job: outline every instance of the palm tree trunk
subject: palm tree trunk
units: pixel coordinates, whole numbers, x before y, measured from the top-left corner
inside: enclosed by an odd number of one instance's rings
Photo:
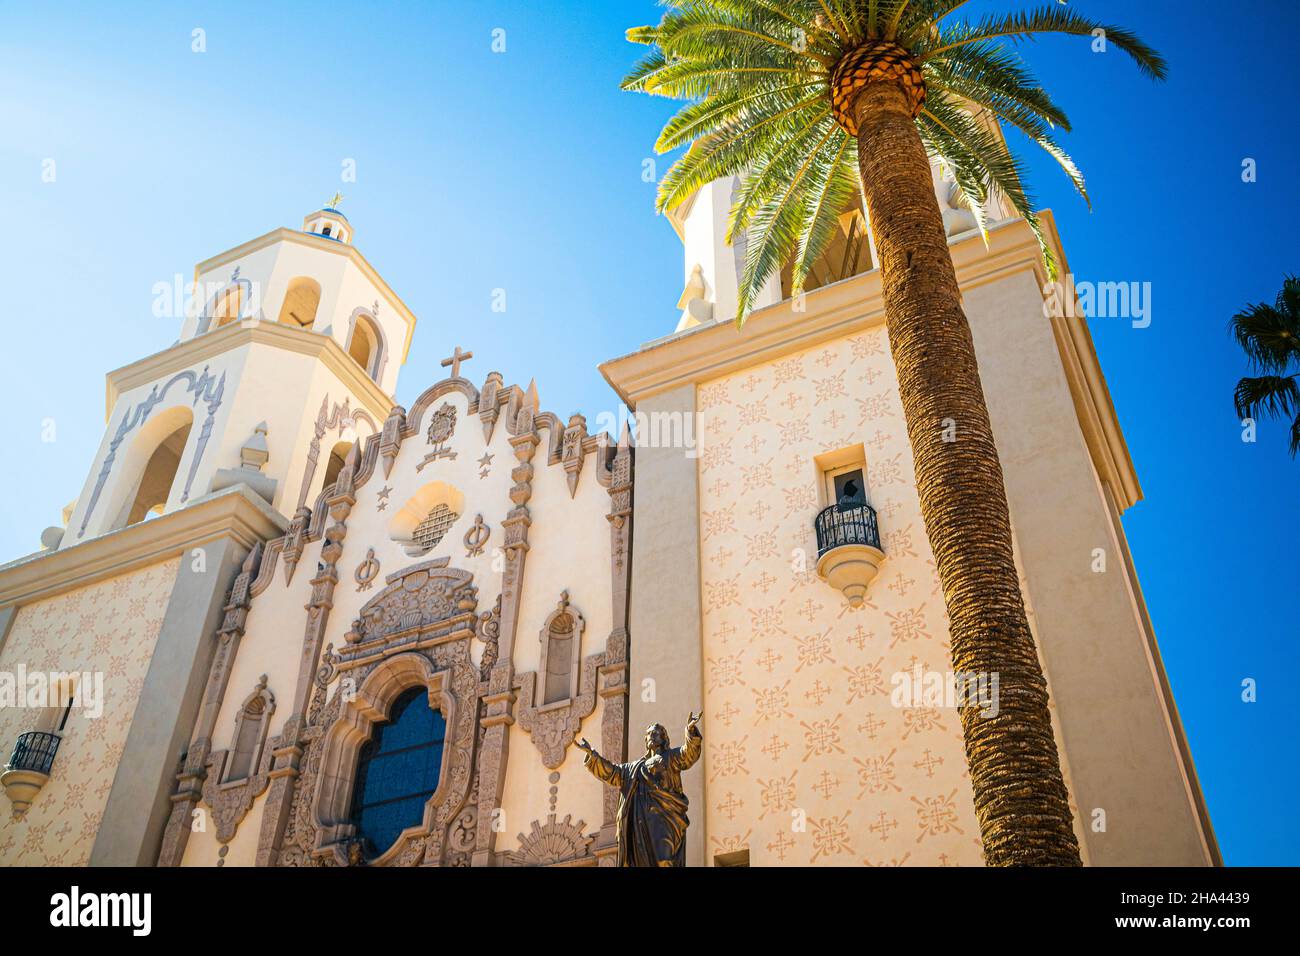
[[[975,803],[987,865],[1080,865],[1080,857],[1048,711],[1046,686],[1028,623],[1014,563],[1008,505],[971,336],[932,183],[930,163],[900,87],[886,81],[868,84],[856,99],[859,165],[865,200],[880,257],[888,334],[914,459],[922,515],[936,559],[949,615],[953,666],[956,674],[999,675],[1000,709],[995,717],[985,717],[977,706],[962,707],[961,717]],[[943,437],[955,425],[955,441]]]

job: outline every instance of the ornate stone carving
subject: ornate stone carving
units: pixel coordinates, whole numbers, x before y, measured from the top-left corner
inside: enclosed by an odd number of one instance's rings
[[[487,681],[492,670],[498,659],[502,599],[499,594],[492,610],[481,614],[478,621],[477,636],[485,645],[480,665],[480,674],[481,680]]]
[[[433,461],[444,458],[451,460],[456,459],[456,452],[448,447],[447,443],[453,435],[457,418],[456,407],[445,401],[432,416],[427,431],[427,443],[434,447],[416,467],[417,473]]]
[[[568,593],[564,592],[554,611],[546,619],[538,636],[542,646],[538,672],[520,675],[519,683],[521,690],[517,716],[520,727],[528,732],[548,768],[555,769],[563,763],[566,750],[576,737],[582,721],[594,711],[597,696],[598,670],[606,660],[603,652],[580,661],[581,641],[585,625],[582,615],[569,603]],[[571,675],[564,696],[547,702],[545,692],[547,678],[553,671],[562,675]],[[567,645],[565,653],[572,656],[562,661],[552,661],[552,639],[559,635]],[[575,675],[578,688],[572,689]]]
[[[431,418],[427,433],[428,444],[437,448],[445,444],[453,435],[456,422],[456,408],[449,403],[444,402]]]
[[[501,373],[493,371],[488,374],[479,398],[479,409],[478,413],[483,427],[485,445],[490,443],[499,412],[498,397],[503,381]]]
[[[351,409],[349,395],[342,404],[335,403],[331,408],[329,397],[325,395],[314,426],[313,436],[310,446],[298,497],[297,509],[302,510],[306,505],[308,492],[318,464],[322,440],[329,430],[337,430],[341,435],[347,428],[354,427],[357,421],[364,421],[370,426],[372,433],[380,430],[369,414],[362,409]],[[361,446],[359,438],[355,447]]]
[[[380,452],[384,477],[390,476],[392,466],[399,452],[402,439],[402,433],[406,423],[406,411],[401,405],[394,405],[384,423],[381,435]]]
[[[582,662],[577,696],[556,705],[544,705],[534,702],[541,696],[537,686],[543,678],[537,673],[521,674],[517,719],[520,727],[527,731],[542,757],[545,766],[554,770],[563,763],[566,751],[576,738],[582,721],[594,711],[597,694],[597,672],[606,659],[603,652],[585,658]]]
[[[531,823],[531,830],[528,834],[518,833],[519,849],[509,854],[509,863],[516,866],[544,866],[570,862],[588,857],[593,837],[585,833],[585,821],[571,822],[571,815],[566,814],[563,820],[557,820],[555,813],[549,813],[545,825],[536,820]]]
[[[409,632],[432,626],[476,605],[477,597],[468,572],[447,568],[448,559],[444,557],[409,567],[388,577],[386,587],[364,605],[345,637],[348,645],[361,645],[405,635]]]
[[[625,423],[607,472],[598,471],[598,480],[606,484],[611,506],[607,516],[610,525],[612,618],[613,627],[606,641],[605,664],[601,671],[602,683],[599,693],[604,702],[601,725],[602,751],[621,763],[627,756],[626,726],[628,689],[627,684],[629,642],[628,621],[628,599],[630,580],[630,553],[632,526],[632,476],[633,452],[629,426]],[[595,851],[602,865],[615,865],[617,844],[617,816],[619,793],[612,788],[604,788],[602,826]]]
[[[366,558],[359,564],[354,573],[358,592],[368,590],[373,586],[373,582],[380,572],[380,564],[375,557],[374,547],[367,549]]]
[[[273,764],[269,774],[271,782],[263,813],[256,860],[258,866],[278,864],[287,845],[286,835],[293,818],[294,800],[302,798],[304,783],[298,779],[303,773],[302,755],[314,739],[312,726],[307,721],[310,694],[321,656],[324,630],[333,604],[333,594],[338,581],[337,566],[347,533],[347,519],[355,502],[355,482],[360,450],[354,445],[326,501],[328,516],[335,522],[324,530],[318,574],[311,581],[312,586],[290,714],[272,748]],[[296,860],[303,848],[299,845],[289,856]]]
[[[224,768],[233,757],[231,751],[215,751],[208,760],[206,777],[202,789],[203,801],[211,808],[216,838],[221,844],[226,844],[235,836],[238,826],[252,807],[255,800],[267,789],[272,759],[270,748],[259,745],[254,773],[234,781],[220,782],[225,773]],[[274,696],[266,689],[266,676],[263,675],[258,687],[252,696],[266,701],[265,722],[274,710]],[[239,739],[239,722],[237,722],[235,740]]]
[[[283,539],[284,544],[281,553],[284,566],[285,585],[291,583],[293,575],[305,546],[306,540],[306,533],[311,520],[311,511],[304,506],[300,506],[295,513]]]
[[[569,422],[563,433],[561,451],[561,457],[571,498],[575,495],[578,482],[585,460],[584,441],[587,436],[586,419],[580,414],[575,414],[570,417]]]
[[[359,638],[337,653],[328,649],[315,679],[320,692],[346,674],[356,694],[335,693],[313,715],[299,735],[304,753],[301,774],[293,793],[279,863],[286,865],[356,865],[356,831],[350,820],[351,791],[359,750],[374,723],[384,719],[394,699],[412,685],[428,687],[431,703],[443,711],[449,729],[438,788],[426,806],[423,822],[366,865],[466,865],[477,824],[474,765],[480,680],[468,649],[480,619],[476,612],[476,591],[469,573],[448,567],[446,558],[409,567],[387,578],[388,585],[365,605],[352,630]]]
[[[478,514],[473,525],[467,531],[463,538],[463,542],[466,548],[466,557],[476,557],[483,553],[491,534],[491,527],[485,524],[482,514]]]
[[[250,551],[233,583],[220,626],[216,634],[217,644],[196,723],[182,769],[178,774],[176,792],[171,796],[172,808],[164,833],[158,860],[158,866],[180,866],[195,813],[209,777],[215,779],[218,773],[210,773],[211,739],[228,685],[232,665],[245,629],[248,611],[252,600],[252,582],[258,575],[265,550],[259,541]],[[263,754],[269,752],[270,747],[263,747]]]
[[[218,379],[209,374],[205,365],[201,373],[186,371],[178,373],[161,386],[155,385],[146,399],[124,413],[96,480],[78,530],[78,538],[83,537],[114,463],[119,447],[131,431],[145,421],[156,406],[163,402],[172,385],[179,381],[186,381],[186,391],[193,395],[193,405],[203,400],[207,407],[207,415],[202,424],[180,499],[182,503],[189,499],[192,484],[211,434],[216,412],[221,404],[224,392],[225,372]]]

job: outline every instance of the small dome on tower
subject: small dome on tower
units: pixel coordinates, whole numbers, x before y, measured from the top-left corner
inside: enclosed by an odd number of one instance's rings
[[[347,218],[336,208],[344,197],[337,192],[321,209],[304,217],[303,231],[344,243],[351,243],[353,230]]]

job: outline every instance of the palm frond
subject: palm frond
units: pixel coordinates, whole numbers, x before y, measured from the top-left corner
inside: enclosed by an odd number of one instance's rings
[[[1163,57],[1128,29],[1089,18],[1067,7],[1058,4],[1004,15],[990,15],[973,25],[963,25],[941,31],[941,40],[922,54],[922,59],[929,59],[967,44],[990,39],[1002,39],[1018,42],[1032,40],[1040,35],[1054,33],[1073,35],[1094,36],[1100,31],[1106,42],[1113,44],[1130,56],[1141,72],[1153,79],[1164,79],[1167,75],[1167,64]]]
[[[627,39],[650,48],[622,83],[625,88],[686,101],[660,134],[655,148],[664,153],[691,144],[660,182],[656,203],[660,211],[676,207],[707,183],[728,176],[740,177],[728,225],[728,240],[745,242],[738,303],[742,317],[768,280],[788,264],[794,289],[799,290],[836,235],[841,216],[861,187],[857,174],[858,143],[829,118],[830,78],[835,65],[866,40],[892,41],[905,47],[922,70],[927,98],[915,125],[922,142],[935,160],[950,168],[958,191],[986,237],[992,199],[1004,200],[1034,231],[1051,275],[1057,269],[1025,184],[1024,169],[1003,138],[1000,122],[1018,130],[1051,156],[1087,203],[1089,199],[1083,175],[1056,137],[1070,130],[1069,119],[1020,58],[1024,43],[1046,34],[1093,36],[1098,30],[1150,77],[1164,78],[1166,61],[1131,31],[1100,22],[1057,4],[1015,13],[962,18],[968,0],[661,0],[665,10],[659,24],[631,29]],[[1251,333],[1247,354],[1275,355],[1277,342]],[[1288,292],[1287,316],[1300,312],[1299,281]]]
[[[1285,310],[1266,304],[1247,305],[1230,319],[1230,332],[1247,356],[1253,368],[1260,372],[1283,373],[1293,361],[1300,364],[1300,328],[1295,316],[1288,316]],[[1280,296],[1278,304],[1283,304]]]
[[[765,117],[746,124],[731,125],[709,136],[696,140],[692,148],[671,167],[660,183],[657,198],[658,211],[675,208],[697,189],[720,177],[742,174],[762,160],[766,152],[776,149],[795,131],[808,125],[808,115],[828,111],[820,94],[813,94]]]
[[[856,142],[842,130],[838,130],[838,145],[833,141],[827,150],[817,157],[818,168],[811,179],[815,186],[809,188],[797,252],[793,261],[791,295],[798,295],[802,292],[805,280],[814,265],[829,245],[839,227],[839,217],[861,191],[856,166]],[[751,298],[758,291],[746,289],[746,299]]]
[[[782,144],[768,151],[759,162],[747,173],[730,210],[726,242],[733,242],[736,234],[746,229],[753,215],[788,184],[796,183],[806,175],[818,152],[829,142],[834,131],[838,129],[831,117],[829,108],[825,108],[819,112],[809,114],[803,127],[788,136]]]
[[[1262,413],[1272,417],[1291,417],[1300,413],[1300,389],[1297,385],[1296,375],[1285,376],[1267,375],[1256,377],[1245,377],[1239,381],[1234,391],[1234,407],[1239,417],[1258,418]]]

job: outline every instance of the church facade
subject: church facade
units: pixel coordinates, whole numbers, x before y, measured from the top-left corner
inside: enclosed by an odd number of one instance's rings
[[[849,212],[811,290],[794,299],[776,278],[742,332],[732,324],[738,251],[722,241],[733,182],[710,184],[671,219],[686,248],[678,330],[601,367],[637,424],[610,436],[542,409],[537,387],[471,374],[459,346],[409,409],[392,399],[417,320],[355,246],[351,222],[332,205],[196,266],[204,304],[171,347],[108,375],[108,428],[80,495],[35,553],[0,568],[0,746],[12,749],[2,780],[11,811],[0,818],[0,864],[18,865],[302,866],[307,865],[614,865],[618,795],[583,769],[582,737],[613,762],[638,758],[647,725],[662,722],[677,745],[689,716],[703,711],[701,758],[681,776],[690,802],[687,865],[982,865],[980,843],[954,702],[931,694],[949,674],[945,610],[917,501],[866,218]],[[955,205],[946,216],[1006,475],[1025,599],[1052,694],[1055,727],[1085,863],[1104,865],[1215,865],[1217,849],[1118,517],[1141,493],[1084,322],[1046,313],[1039,252],[1024,222],[1005,217],[984,242]]]

